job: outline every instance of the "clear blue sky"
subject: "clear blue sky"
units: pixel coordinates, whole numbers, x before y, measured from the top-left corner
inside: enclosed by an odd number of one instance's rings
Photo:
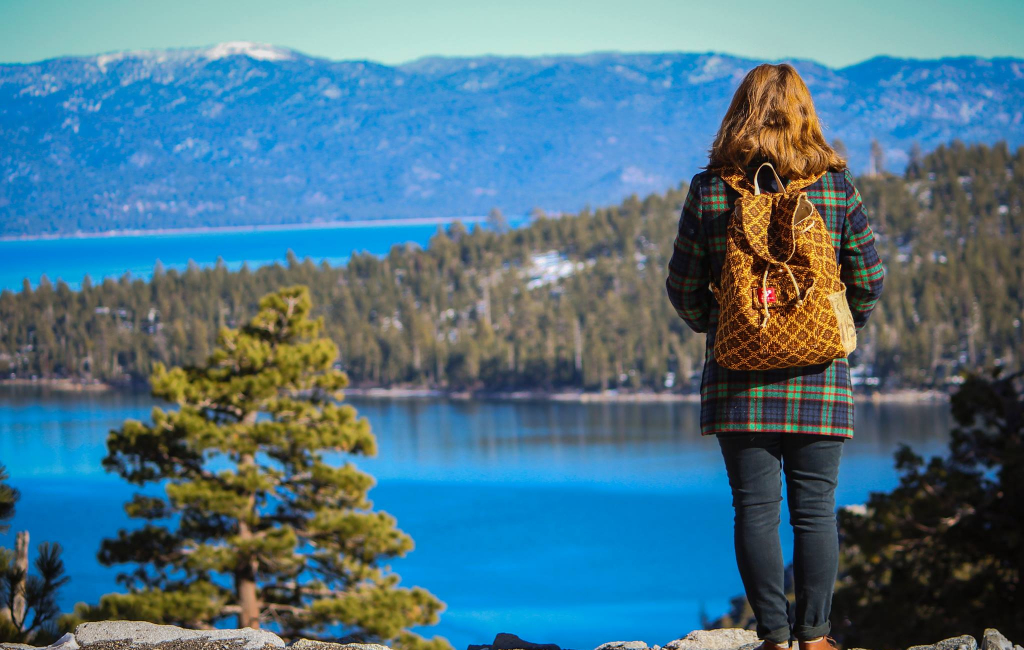
[[[597,0],[579,1],[539,0],[0,0],[0,62],[30,62],[63,55],[80,55],[129,50],[208,45],[224,41],[247,40],[287,46],[312,55],[336,59],[367,59],[393,64],[428,55],[529,55],[602,51],[717,51],[763,59],[810,58],[834,67],[852,64],[879,54],[919,58],[961,55],[1024,57],[1024,0],[849,0],[845,2],[713,0]]]

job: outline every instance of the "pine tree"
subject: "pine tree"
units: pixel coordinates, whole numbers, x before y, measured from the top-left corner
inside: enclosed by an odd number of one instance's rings
[[[0,643],[32,643],[43,646],[59,637],[57,622],[59,614],[57,599],[60,588],[70,580],[64,573],[60,544],[44,542],[39,545],[35,562],[36,574],[28,574],[28,531],[18,532],[16,552],[0,547]],[[0,464],[0,532],[7,532],[10,526],[5,523],[14,517],[16,503],[20,495],[18,490],[5,483],[9,477],[4,466]]]
[[[501,210],[496,207],[492,207],[487,216],[487,220],[488,224],[494,232],[501,234],[507,232],[510,228],[509,222]]]
[[[903,444],[895,456],[900,484],[890,493],[871,493],[864,514],[846,509],[839,512],[839,525],[842,538],[840,575],[833,603],[833,632],[845,645],[886,650],[962,634],[981,635],[985,627],[995,627],[1012,638],[1024,635],[1020,589],[1024,546],[1020,532],[1020,504],[1024,496],[1024,371],[1003,375],[996,366],[991,377],[970,373],[951,401],[951,410],[957,425],[951,433],[948,454],[925,460]]]
[[[870,162],[868,175],[872,177],[884,174],[885,168],[885,153],[883,147],[878,141],[873,139],[871,143],[870,154]]]
[[[445,605],[424,589],[398,587],[399,577],[377,563],[407,554],[414,544],[386,511],[373,512],[367,493],[375,480],[348,461],[339,466],[324,459],[327,451],[374,456],[377,444],[367,421],[341,400],[347,374],[332,367],[339,351],[331,339],[319,337],[324,317],[310,318],[311,302],[307,286],[297,284],[262,297],[258,314],[240,329],[220,328],[215,349],[202,365],[171,368],[157,362],[150,378],[153,395],[178,405],[176,412],[154,406],[151,425],[131,419],[109,434],[105,467],[138,486],[165,481],[165,495],[137,494],[125,506],[130,516],[147,521],[140,529],[120,531],[116,538],[104,540],[99,556],[104,565],[131,563],[136,567],[119,578],[128,593],[104,595],[98,607],[78,609],[82,618],[130,618],[204,628],[236,615],[238,627],[259,627],[267,622],[285,636],[332,632],[340,627],[346,641],[381,642],[400,648],[443,650],[451,647],[443,637],[426,640],[404,628],[436,624]]]

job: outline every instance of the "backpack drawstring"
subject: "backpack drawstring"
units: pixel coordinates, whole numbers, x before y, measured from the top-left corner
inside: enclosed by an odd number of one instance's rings
[[[769,269],[773,263],[769,261],[762,276],[761,289],[761,299],[763,307],[763,320],[760,326],[763,330],[766,326],[770,317],[769,307],[767,299],[767,278]],[[787,271],[788,275],[792,282],[797,298],[796,306],[801,307],[813,287],[810,287],[801,297],[800,290],[796,277],[789,266],[787,262],[778,263]]]
[[[796,278],[788,263],[796,252],[797,227],[807,221],[809,222],[802,228],[800,234],[806,234],[813,227],[815,222],[810,219],[812,213],[808,213],[801,221],[792,223],[791,252],[785,261],[776,263],[771,260],[766,260],[767,263],[761,280],[761,300],[763,308],[763,320],[759,328],[763,329],[767,326],[770,314],[767,298],[767,276],[772,264],[778,264],[784,267],[793,285],[797,300],[796,306],[801,307],[809,293],[813,289],[813,285],[802,295]],[[755,195],[760,194],[760,189],[757,182],[757,174],[760,168],[755,173]],[[781,180],[775,174],[778,186],[782,188]],[[762,166],[768,165],[774,175],[775,169],[765,162]]]

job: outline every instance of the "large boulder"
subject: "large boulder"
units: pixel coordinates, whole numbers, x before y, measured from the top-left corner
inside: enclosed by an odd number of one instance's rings
[[[648,648],[647,644],[642,641],[614,641],[601,644],[594,650],[647,650]]]
[[[669,642],[664,645],[665,650],[736,650],[750,644],[758,644],[758,638],[756,632],[740,628],[725,628],[713,630],[695,630],[683,637]]]
[[[319,641],[304,639],[299,639],[288,646],[289,650],[391,650],[388,646],[377,644],[349,643],[339,643]]]
[[[978,645],[976,640],[973,636],[967,635],[949,638],[933,644],[913,646],[907,650],[978,650]]]
[[[994,628],[989,628],[984,631],[981,647],[981,650],[1014,650],[1013,645],[1007,638]]]
[[[76,628],[74,636],[80,646],[94,650],[121,650],[126,647],[157,646],[167,650],[199,650],[227,648],[234,650],[263,650],[267,648],[285,648],[285,643],[281,638],[269,631],[248,628],[230,629],[190,630],[174,626],[132,621],[83,622]]]

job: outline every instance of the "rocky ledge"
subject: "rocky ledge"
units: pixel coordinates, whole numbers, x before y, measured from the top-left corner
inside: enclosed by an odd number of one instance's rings
[[[299,639],[287,645],[277,634],[264,630],[238,629],[191,630],[173,626],[131,621],[85,622],[44,650],[54,650],[237,650],[391,650],[387,646],[375,644],[339,643]],[[735,628],[711,630],[697,630],[665,644],[649,646],[644,641],[612,641],[600,645],[593,650],[753,650],[760,644],[754,631]],[[1024,650],[1020,645],[1015,645],[994,628],[985,630],[980,645],[975,637],[967,635],[943,640],[933,644],[913,646],[907,650]],[[530,642],[510,633],[499,633],[490,644],[468,645],[467,650],[564,650],[555,644]],[[41,650],[33,646],[0,642],[0,650]]]

